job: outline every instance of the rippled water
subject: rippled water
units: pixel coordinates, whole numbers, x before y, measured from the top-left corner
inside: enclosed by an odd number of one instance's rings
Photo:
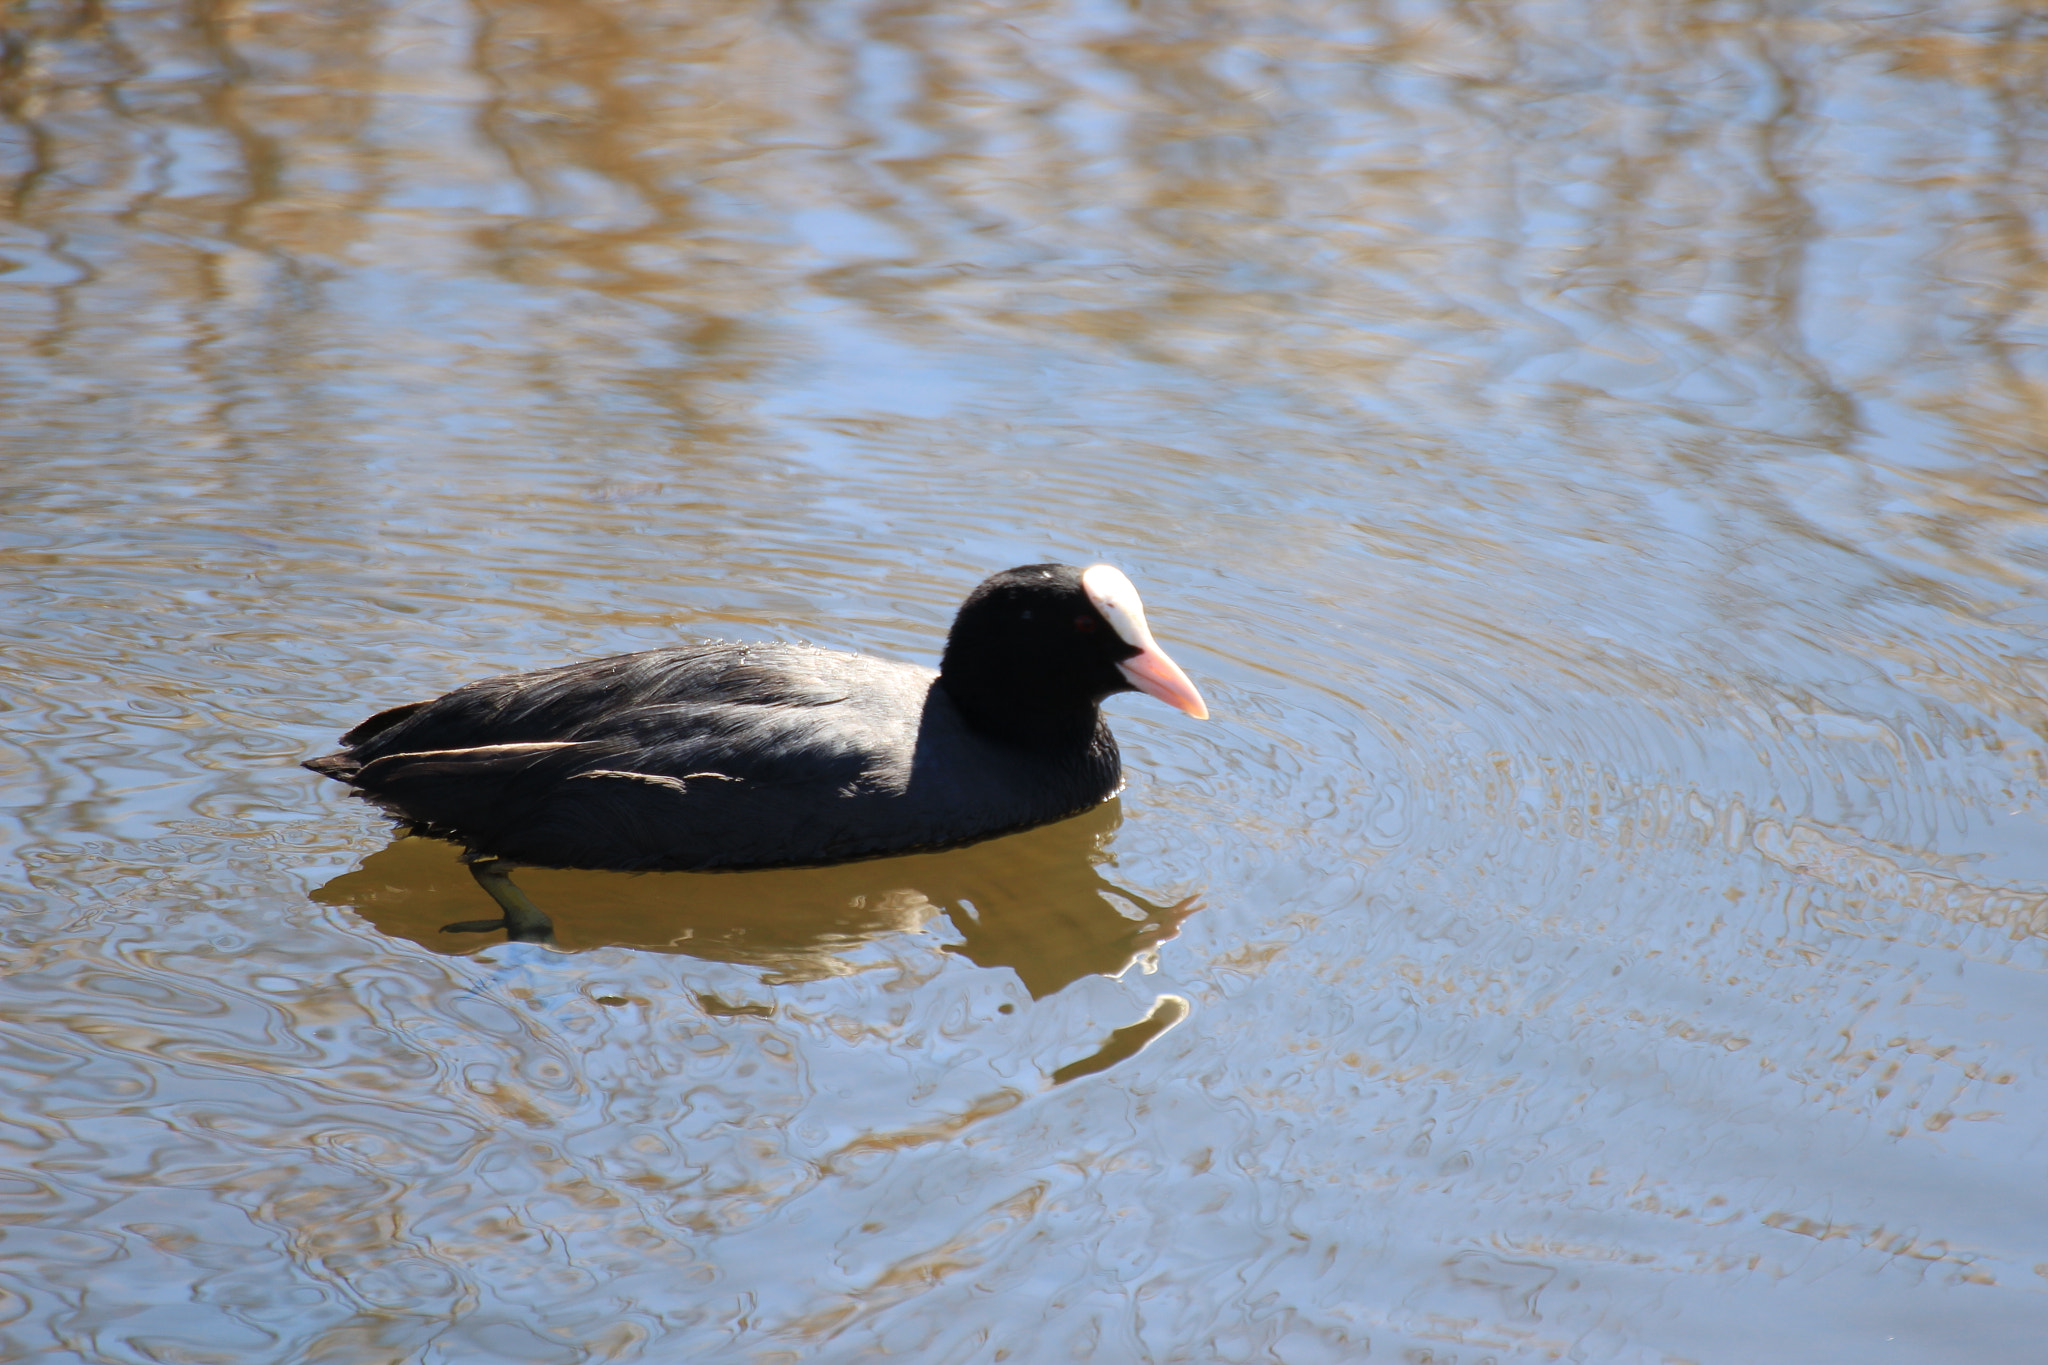
[[[0,864],[0,1354],[33,1361],[1430,1362],[2005,1362],[2037,1359],[2048,1332],[2048,754],[2048,22],[2022,4],[1334,4],[686,5],[664,0],[22,4],[0,42],[1,757],[11,864]],[[407,839],[296,764],[366,713],[487,673],[700,636],[804,639],[930,662],[957,599],[989,569],[1052,557],[1120,563],[1218,715],[1204,727],[1136,697],[1112,704],[1133,780],[1118,806],[980,848],[834,869],[708,877],[523,873],[558,925],[555,948],[440,931],[489,911],[446,845]]]

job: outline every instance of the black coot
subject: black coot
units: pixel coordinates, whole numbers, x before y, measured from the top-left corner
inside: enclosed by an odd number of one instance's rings
[[[1104,801],[1121,787],[1120,755],[1097,704],[1116,691],[1142,690],[1200,719],[1208,713],[1191,681],[1152,641],[1135,588],[1115,567],[1042,564],[1009,569],[986,580],[965,601],[950,632],[940,670],[797,645],[713,643],[648,651],[474,682],[438,698],[382,711],[343,736],[344,750],[305,763],[429,832],[465,843],[485,885],[503,904],[503,863],[615,870],[735,869],[824,863],[961,844],[1070,816]]]

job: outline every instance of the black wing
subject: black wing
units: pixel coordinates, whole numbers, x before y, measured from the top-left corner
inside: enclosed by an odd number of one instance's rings
[[[461,838],[475,849],[538,864],[617,868],[745,866],[859,856],[873,838],[872,806],[902,794],[915,744],[914,717],[932,676],[924,669],[796,646],[722,645],[617,656],[540,672],[481,680],[435,700],[381,713],[349,733],[351,748],[305,765],[351,784],[364,796],[430,829]]]

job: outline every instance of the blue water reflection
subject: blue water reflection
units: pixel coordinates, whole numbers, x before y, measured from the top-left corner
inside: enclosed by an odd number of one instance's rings
[[[0,1354],[46,1361],[1280,1361],[1971,1362],[2031,1359],[2048,1328],[2041,1088],[2047,910],[2043,235],[2048,28],[2026,7],[1311,4],[712,7],[582,0],[86,7],[18,6],[0,43],[1,771],[0,954]],[[683,897],[659,878],[548,882],[557,947],[443,942],[467,879],[294,765],[365,713],[485,674],[698,637],[797,639],[930,662],[954,603],[991,568],[1049,558],[1122,564],[1219,719],[1201,728],[1112,704],[1132,779],[1115,833],[963,851],[954,870],[852,869]]]

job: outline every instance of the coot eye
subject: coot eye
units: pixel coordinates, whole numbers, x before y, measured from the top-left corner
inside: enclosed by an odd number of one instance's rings
[[[1074,629],[1080,633],[1091,633],[1097,629],[1097,623],[1093,618],[1086,616],[1077,616],[1074,620]]]

